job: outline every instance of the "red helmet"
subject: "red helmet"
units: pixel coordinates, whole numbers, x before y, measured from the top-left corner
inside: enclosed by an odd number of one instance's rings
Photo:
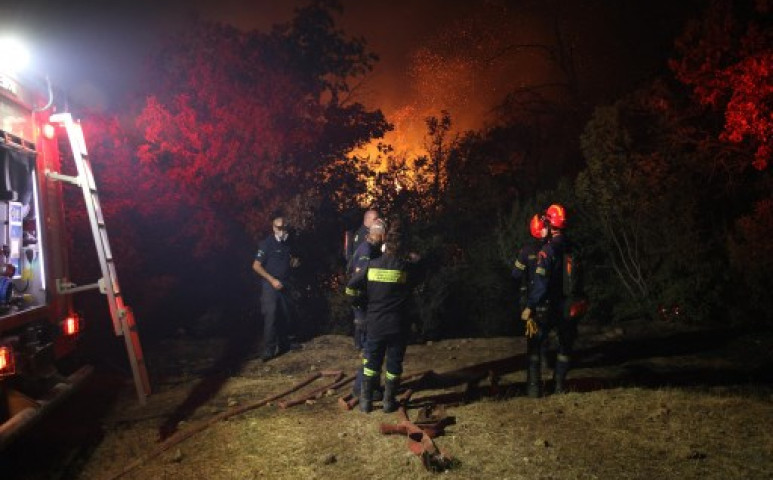
[[[564,228],[566,224],[566,216],[564,207],[558,204],[554,204],[549,206],[547,210],[545,215],[547,220],[552,227],[557,228]]]
[[[544,238],[545,234],[544,230],[546,226],[543,219],[536,213],[532,218],[530,222],[530,232],[533,237],[540,240]]]

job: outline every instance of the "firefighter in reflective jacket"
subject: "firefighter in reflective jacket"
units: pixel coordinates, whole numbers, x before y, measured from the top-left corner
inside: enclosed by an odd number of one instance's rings
[[[394,412],[397,408],[396,395],[403,368],[403,360],[406,349],[409,329],[409,320],[406,312],[410,294],[409,279],[412,275],[413,265],[404,254],[397,229],[392,227],[387,234],[384,254],[379,258],[369,261],[366,267],[355,274],[347,284],[349,295],[365,297],[367,302],[366,321],[367,335],[362,385],[360,391],[360,410],[367,413],[373,409],[373,389],[379,382],[382,364],[386,356],[385,388],[382,405],[383,412]]]
[[[541,249],[538,256],[533,287],[529,293],[526,307],[522,313],[522,318],[526,323],[527,347],[527,394],[531,397],[541,397],[541,348],[551,329],[557,328],[559,346],[557,360],[554,371],[554,388],[556,393],[563,393],[566,389],[565,379],[568,371],[572,348],[577,332],[577,319],[570,314],[570,306],[578,288],[577,274],[574,263],[572,245],[564,232],[566,217],[564,208],[560,205],[554,204],[547,209],[545,219],[549,227],[550,240]]]
[[[532,218],[529,225],[530,233],[533,239],[525,244],[519,251],[511,272],[512,277],[515,281],[520,294],[519,299],[519,315],[526,306],[528,296],[528,292],[532,289],[538,254],[546,241],[547,235],[547,227],[540,214],[535,214]]]
[[[347,278],[351,279],[354,274],[366,268],[369,261],[381,256],[381,250],[384,240],[386,226],[383,220],[379,219],[375,219],[371,224],[364,241],[358,246],[353,254],[351,261],[347,269]],[[364,349],[365,333],[365,306],[355,302],[352,308],[354,319],[354,344],[358,351]]]
[[[386,228],[384,221],[376,218],[370,225],[366,239],[358,246],[353,255],[347,274],[350,280],[357,273],[367,268],[368,262],[381,256]],[[361,363],[364,363],[364,352],[366,337],[366,308],[365,299],[357,295],[357,291],[347,287],[346,294],[357,297],[352,306],[354,317],[354,343],[356,348],[363,356]],[[360,368],[357,373],[353,388],[353,394],[359,397],[362,380],[362,369]],[[381,389],[378,384],[374,389],[376,400],[380,400]]]

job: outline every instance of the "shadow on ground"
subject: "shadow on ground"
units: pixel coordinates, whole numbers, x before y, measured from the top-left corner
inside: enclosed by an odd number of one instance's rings
[[[731,344],[742,337],[754,337],[755,333],[746,329],[717,329],[708,331],[684,332],[641,338],[605,341],[576,351],[574,365],[567,382],[570,391],[585,392],[623,387],[661,388],[666,387],[707,387],[773,384],[773,355],[758,356],[750,355],[747,361],[728,361],[729,357],[740,354],[732,351]],[[497,380],[507,374],[524,370],[526,363],[525,355],[517,355],[441,373],[427,372],[405,382],[402,388],[413,390],[412,405],[429,403],[448,404],[468,403],[484,397],[506,398],[524,395],[525,383],[502,383]],[[463,386],[460,391],[422,396],[421,391],[446,390]],[[548,369],[555,363],[555,351],[548,355]],[[543,383],[548,394],[552,388],[552,378]]]
[[[159,428],[159,439],[164,440],[175,433],[180,422],[189,419],[199,407],[205,404],[217,395],[233,373],[239,371],[244,364],[256,355],[255,347],[260,336],[255,322],[242,322],[230,331],[220,357],[209,367],[201,373],[202,377],[194,387],[186,398],[163,422]]]

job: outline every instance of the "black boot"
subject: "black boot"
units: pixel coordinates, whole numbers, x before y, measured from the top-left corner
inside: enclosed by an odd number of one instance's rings
[[[527,373],[527,395],[531,398],[538,398],[542,396],[541,364],[539,354],[535,355],[530,355],[528,360]]]
[[[392,413],[398,409],[398,403],[396,399],[397,390],[398,390],[400,381],[398,377],[394,379],[387,379],[385,382],[385,387],[383,396],[382,409],[384,413]]]
[[[362,369],[359,369],[356,374],[352,392],[353,396],[358,397],[360,396],[362,380],[364,376]],[[383,387],[378,383],[374,383],[372,395],[372,400],[377,402],[382,400],[383,396]]]
[[[382,401],[383,399],[384,391],[384,387],[379,383],[381,382],[375,382],[374,386],[372,396],[374,402]]]
[[[554,371],[554,392],[557,394],[567,393],[566,378],[570,365],[568,356],[560,355],[559,354]]]
[[[360,391],[360,397],[359,402],[361,411],[367,413],[371,412],[373,408],[373,390],[377,377],[372,377],[363,375],[362,380]]]
[[[363,376],[363,372],[361,368],[357,370],[353,384],[352,395],[355,397],[359,397],[360,395]]]

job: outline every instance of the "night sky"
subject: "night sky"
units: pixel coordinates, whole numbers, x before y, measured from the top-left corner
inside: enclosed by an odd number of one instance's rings
[[[675,36],[690,13],[705,2],[628,1],[500,1],[384,0],[358,1],[346,0],[338,25],[352,36],[363,36],[380,59],[373,73],[357,88],[358,99],[370,107],[382,109],[397,128],[387,139],[399,149],[413,150],[421,145],[425,118],[448,109],[458,130],[481,128],[491,117],[491,112],[507,92],[519,86],[544,84],[556,80],[556,66],[535,50],[516,50],[516,45],[535,44],[554,44],[554,11],[561,31],[575,52],[582,93],[591,105],[611,100],[663,69]],[[228,23],[244,29],[268,29],[272,24],[289,20],[300,0],[244,0],[151,2],[119,0],[107,3],[94,0],[61,1],[4,1],[0,7],[0,30],[20,37],[30,46],[36,71],[49,74],[54,82],[65,89],[75,104],[98,109],[113,108],[140,82],[143,60],[151,53],[164,34],[179,27],[185,16],[195,12],[205,18]]]

